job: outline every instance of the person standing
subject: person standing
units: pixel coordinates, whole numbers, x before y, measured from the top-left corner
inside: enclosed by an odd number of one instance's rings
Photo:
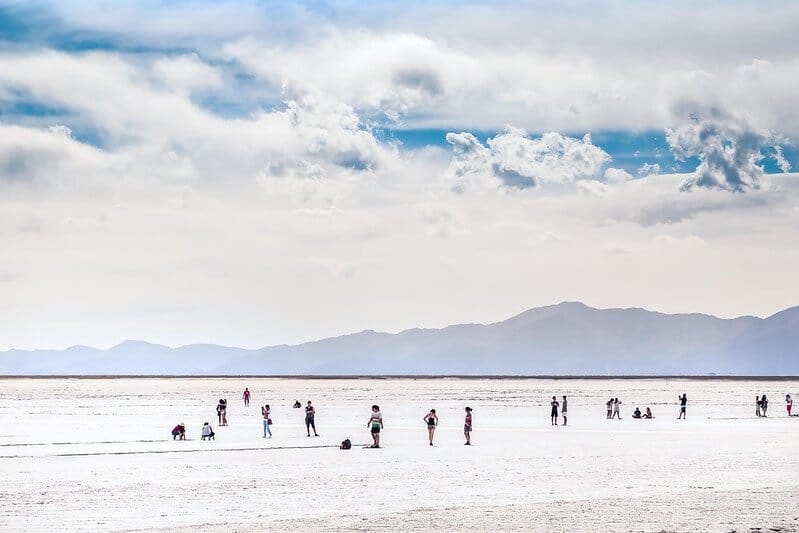
[[[684,393],[680,398],[679,396],[680,405],[680,409],[678,417],[678,420],[681,419],[685,420],[686,416],[687,402],[687,395]]]
[[[464,435],[466,440],[465,445],[470,445],[470,434],[472,431],[472,410],[468,405],[465,409]]]
[[[563,397],[562,395],[561,413],[563,420],[563,426],[567,426],[567,397],[564,395]]]
[[[614,401],[612,397],[607,403],[606,401],[607,413],[607,419],[612,419]]]
[[[559,403],[556,398],[557,397],[553,395],[551,403],[551,425],[556,426],[558,425],[557,421],[558,417],[558,411]]]
[[[621,421],[620,412],[620,405],[623,403],[617,398],[616,397],[613,401],[613,413],[611,418],[617,418]]]
[[[786,403],[786,407],[788,416],[792,416],[792,404],[793,402],[791,397],[790,394],[786,394],[786,398],[785,399]]]
[[[433,447],[433,441],[435,430],[437,426],[439,420],[437,415],[435,409],[431,409],[427,415],[423,418],[427,425],[429,440],[429,445]]]
[[[226,399],[220,399],[216,408],[219,422],[219,426],[228,426],[226,415],[226,411],[227,403]]]
[[[262,412],[263,422],[263,427],[264,433],[263,438],[267,437],[272,438],[271,425],[272,425],[271,414],[271,409],[268,403],[261,408]]]
[[[314,432],[314,436],[319,437],[316,430],[315,425],[315,409],[312,405],[312,401],[308,401],[305,410],[305,423],[307,432],[307,436],[310,437],[310,433],[311,427]]]
[[[246,387],[243,393],[243,398],[245,407],[248,407],[250,402],[250,391]]]
[[[373,405],[371,415],[366,427],[370,427],[370,432],[373,439],[373,444],[369,448],[380,448],[380,433],[383,428],[383,421],[382,414],[378,405]]]
[[[758,417],[762,416],[761,413],[762,403],[759,395],[757,396],[756,397],[756,416]]]
[[[765,394],[764,393],[761,397],[761,406],[762,416],[765,417],[767,416],[768,400]]]

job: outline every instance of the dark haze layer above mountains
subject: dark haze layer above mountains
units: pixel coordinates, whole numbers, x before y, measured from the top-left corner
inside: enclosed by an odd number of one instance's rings
[[[721,375],[799,375],[799,307],[790,308],[767,318],[746,317],[723,319],[701,314],[664,314],[638,309],[594,309],[579,303],[565,303],[533,309],[494,324],[462,324],[439,329],[414,329],[392,334],[368,331],[291,346],[284,345],[252,350],[214,345],[190,345],[174,348],[131,340],[104,351],[79,345],[65,350],[12,350],[0,353],[0,375],[112,375],[116,374],[159,375],[217,374],[300,375],[698,375],[713,373]]]

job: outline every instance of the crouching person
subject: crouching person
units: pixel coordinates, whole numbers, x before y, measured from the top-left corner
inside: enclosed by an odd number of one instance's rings
[[[205,422],[202,428],[201,433],[201,440],[215,440],[215,433],[209,423]]]
[[[186,427],[185,429],[185,424],[181,422],[173,428],[172,432],[173,440],[186,440],[185,435]]]

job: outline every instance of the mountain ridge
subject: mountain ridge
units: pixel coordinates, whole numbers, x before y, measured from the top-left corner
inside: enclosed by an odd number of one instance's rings
[[[454,324],[440,328],[412,328],[393,333],[367,330],[295,344],[285,344],[252,349],[199,343],[173,347],[128,339],[106,350],[77,345],[63,350],[10,350],[0,353],[0,375],[31,374],[201,375],[205,374],[356,375],[438,375],[646,375],[663,374],[776,375],[799,374],[799,306],[787,308],[766,318],[743,316],[727,319],[700,313],[667,314],[640,308],[595,309],[579,302],[562,302],[555,305],[531,308],[499,322]]]

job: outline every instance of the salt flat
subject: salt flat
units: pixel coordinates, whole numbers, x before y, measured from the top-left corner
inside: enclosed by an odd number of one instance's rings
[[[81,530],[104,531],[152,530],[219,531],[296,530],[350,530],[698,531],[799,530],[799,417],[786,417],[783,394],[799,397],[799,382],[788,381],[371,379],[316,380],[227,378],[223,379],[7,379],[0,381],[0,472],[3,478],[0,530],[8,531]],[[380,403],[384,416],[383,449],[341,451],[335,446],[347,436],[357,445],[371,442],[366,425],[371,403]],[[216,442],[198,440],[203,421],[216,423],[215,404],[220,397],[229,399],[229,427],[216,428]],[[569,396],[569,428],[550,426],[548,401],[552,394]],[[291,407],[295,399],[315,402],[320,438],[306,438],[302,411]],[[434,448],[428,446],[423,416],[433,406],[441,418]],[[473,447],[463,446],[463,406],[474,407]],[[263,439],[259,404],[272,404],[274,439]],[[622,421],[606,421],[604,402],[613,395],[623,400]],[[769,418],[755,418],[754,397],[765,391],[771,400]],[[686,392],[689,398],[688,421],[677,421],[677,395]],[[189,441],[173,442],[169,431],[177,422],[186,422]],[[633,408],[651,406],[657,419],[649,421],[629,418]],[[245,386],[253,392],[252,405],[245,409],[240,398]]]

